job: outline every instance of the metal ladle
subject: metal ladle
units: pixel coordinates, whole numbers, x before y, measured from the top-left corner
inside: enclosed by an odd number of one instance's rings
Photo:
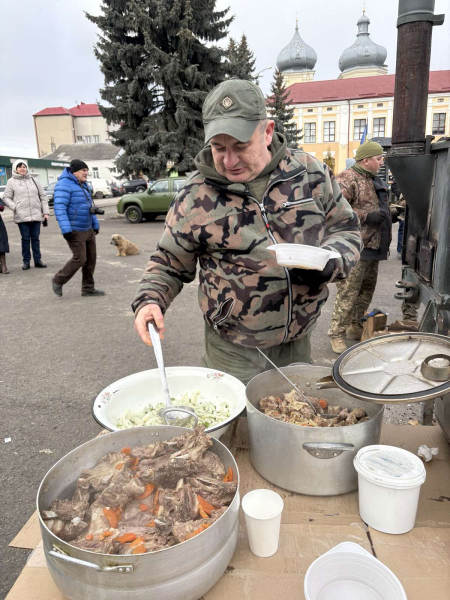
[[[303,401],[307,403],[313,411],[316,416],[322,417],[326,419],[331,419],[337,416],[337,415],[325,413],[318,413],[315,407],[301,390],[276,366],[274,362],[269,359],[258,347],[257,349],[266,360],[285,378],[301,397]]]
[[[160,375],[163,391],[166,407],[161,409],[157,414],[164,420],[167,425],[174,425],[183,427],[187,427],[193,417],[194,421],[193,428],[198,424],[198,418],[194,409],[182,406],[174,406],[171,400],[165,370],[160,337],[159,333],[151,322],[148,325],[148,329],[151,339]],[[188,417],[185,416],[187,413]]]

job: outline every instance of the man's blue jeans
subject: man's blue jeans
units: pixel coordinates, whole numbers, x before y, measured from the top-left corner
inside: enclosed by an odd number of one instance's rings
[[[22,222],[18,224],[22,240],[22,254],[24,263],[29,263],[31,259],[30,246],[30,241],[34,261],[35,263],[41,261],[40,242],[39,238],[40,234],[41,221],[32,221],[30,222]]]

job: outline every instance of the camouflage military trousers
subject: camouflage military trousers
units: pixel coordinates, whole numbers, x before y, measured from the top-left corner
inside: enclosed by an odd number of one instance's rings
[[[403,319],[405,320],[416,321],[418,320],[418,307],[415,305],[406,303],[406,301],[403,301],[401,306]]]
[[[246,384],[257,375],[274,367],[262,356],[256,348],[240,346],[227,341],[220,337],[213,328],[205,323],[205,353],[201,361],[201,366],[225,372],[235,377]],[[295,362],[312,363],[311,356],[310,334],[308,334],[300,339],[262,350],[278,367],[283,367]]]
[[[379,261],[368,261],[360,260],[345,280],[337,283],[337,293],[332,314],[332,318],[331,327],[328,332],[329,337],[345,337],[346,330],[353,324],[360,324],[362,318],[369,307],[376,287]]]

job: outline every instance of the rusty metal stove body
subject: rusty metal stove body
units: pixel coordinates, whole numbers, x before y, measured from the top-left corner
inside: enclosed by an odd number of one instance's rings
[[[385,158],[407,202],[402,253],[402,280],[395,285],[403,291],[394,294],[396,298],[419,306],[423,303],[425,310],[420,325],[420,331],[450,335],[450,138],[442,138],[432,144],[433,136],[425,136],[426,114],[432,31],[434,26],[444,23],[444,15],[434,15],[435,0],[399,0],[397,57],[392,142],[391,153]],[[450,394],[436,401],[436,415],[450,442]],[[428,406],[424,412],[430,416],[433,410]]]

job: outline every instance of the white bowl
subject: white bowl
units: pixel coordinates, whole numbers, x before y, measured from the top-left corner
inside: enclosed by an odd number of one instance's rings
[[[225,432],[231,423],[244,410],[246,403],[245,385],[233,376],[216,370],[199,367],[167,367],[166,372],[171,397],[176,399],[187,393],[201,392],[202,399],[210,401],[217,406],[223,401],[228,402],[230,409],[230,416],[222,422],[205,430],[213,437],[219,439]],[[164,401],[162,387],[158,369],[153,369],[130,375],[111,384],[98,395],[93,402],[92,411],[94,417],[101,426],[111,431],[118,431],[117,421],[127,409],[138,411],[142,410],[150,404],[154,406]]]
[[[275,251],[277,261],[279,265],[291,268],[301,268],[322,271],[330,258],[342,258],[339,253],[320,247],[298,244],[282,243],[268,246],[267,250]]]
[[[304,581],[304,592],[306,600],[407,600],[407,596],[401,583],[391,570],[359,545],[351,542],[345,542],[338,545],[315,560],[308,569]]]

